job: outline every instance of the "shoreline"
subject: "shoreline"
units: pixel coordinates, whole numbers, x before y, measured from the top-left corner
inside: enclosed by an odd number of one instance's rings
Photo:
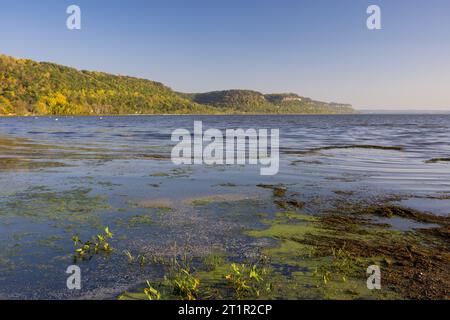
[[[390,117],[317,117],[293,119],[282,117],[203,118],[207,120],[240,126],[278,123],[292,130],[291,143],[286,145],[282,174],[274,178],[263,178],[254,171],[237,166],[174,167],[173,163],[160,161],[171,145],[157,128],[168,128],[175,124],[193,121],[196,117],[182,118],[159,117],[145,119],[97,118],[66,119],[58,118],[0,121],[7,129],[5,139],[0,139],[0,147],[4,155],[0,162],[2,193],[0,223],[18,221],[27,227],[26,233],[5,227],[0,254],[0,269],[5,280],[0,295],[5,298],[44,299],[145,299],[146,280],[165,299],[187,298],[173,291],[175,281],[188,278],[201,284],[189,293],[200,301],[212,296],[219,300],[243,298],[292,299],[441,299],[449,294],[450,282],[447,267],[450,260],[448,241],[450,218],[447,213],[450,199],[449,174],[445,166],[430,168],[422,162],[410,162],[408,141],[420,134],[424,141],[444,141],[436,134],[447,127],[439,126],[433,130],[413,131],[412,136],[393,139],[392,132],[374,124],[389,121]],[[91,279],[79,294],[57,289],[59,281],[51,275],[61,273],[75,258],[83,268],[85,279]],[[74,235],[85,242],[99,234],[103,237],[106,226],[115,236],[106,243],[113,252],[86,252],[80,257],[73,243]],[[368,266],[378,266],[381,272],[382,291],[370,291],[366,286]],[[235,290],[236,270],[254,271],[262,280],[245,279],[249,290]],[[423,172],[419,189],[413,172],[408,183],[389,184],[396,179],[405,178],[404,167]],[[362,130],[372,129],[375,138],[353,141],[355,124]],[[435,144],[432,149],[423,151],[423,161],[432,156],[444,159],[446,150]],[[337,126],[347,123],[344,135],[335,134],[330,139],[320,140],[325,134],[328,138],[330,125]],[[318,130],[316,144],[302,144],[305,130]],[[431,117],[416,125],[430,127],[443,117]],[[347,152],[349,147],[376,150]],[[354,174],[360,167],[371,175]],[[301,124],[311,121],[315,124],[304,129]],[[322,152],[333,149],[341,150],[338,154]],[[395,117],[394,128],[402,126]],[[351,155],[362,154],[362,158],[354,159]],[[115,123],[126,128],[115,130]],[[20,277],[30,271],[25,280]]]
[[[294,114],[287,113],[282,114],[274,113],[235,113],[227,114],[223,113],[217,114],[117,114],[81,115],[0,115],[0,119],[5,118],[68,118],[109,117],[138,117],[143,116],[147,117],[176,116],[188,117],[189,116],[200,116],[205,117],[209,116],[220,117],[247,116],[256,116],[260,117],[265,116],[336,116],[373,116],[388,115],[392,116],[411,115],[450,115],[448,112],[436,113],[400,113],[392,113],[388,114],[382,113],[362,113],[359,112],[355,113],[293,113]]]
[[[0,115],[0,118],[16,118],[20,117],[24,118],[37,117],[120,117],[143,116],[293,116],[304,116],[309,115],[313,116],[322,115],[363,115],[360,113],[229,113],[231,114],[223,113],[214,114],[206,113],[207,114],[201,113],[197,114],[197,113],[182,114],[172,113],[167,113],[155,114],[152,113],[148,114],[109,114],[87,115],[11,115]]]

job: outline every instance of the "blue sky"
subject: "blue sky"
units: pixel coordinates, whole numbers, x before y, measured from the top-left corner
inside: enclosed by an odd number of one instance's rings
[[[235,88],[255,89],[264,92],[294,92],[317,99],[351,103],[358,108],[425,109],[450,109],[450,0],[344,0],[129,0],[125,1],[103,0],[0,0],[0,53],[43,61],[50,61],[79,68],[136,76],[160,81],[178,91],[195,92]],[[69,31],[66,27],[66,8],[71,4],[80,5],[82,12],[82,31]],[[382,11],[382,30],[371,31],[366,28],[366,10],[369,4],[378,4]]]

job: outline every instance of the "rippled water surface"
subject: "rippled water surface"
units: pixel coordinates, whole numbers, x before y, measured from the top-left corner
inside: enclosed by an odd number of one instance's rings
[[[0,297],[23,298],[113,297],[142,281],[141,272],[128,269],[125,259],[112,257],[108,262],[98,259],[85,263],[84,270],[88,285],[81,292],[73,293],[65,289],[65,268],[72,263],[73,244],[70,237],[76,233],[87,238],[105,225],[115,230],[114,246],[120,251],[128,249],[138,252],[166,252],[173,242],[193,244],[199,256],[217,246],[238,258],[250,256],[265,244],[243,235],[242,230],[262,227],[254,215],[275,213],[271,190],[256,186],[263,184],[283,184],[294,195],[306,203],[305,211],[311,214],[321,214],[333,202],[351,198],[359,200],[390,196],[405,206],[441,215],[449,215],[450,170],[450,115],[343,115],[341,116],[172,116],[0,118]],[[280,170],[277,176],[260,176],[258,166],[175,166],[170,160],[170,152],[174,144],[170,139],[173,129],[183,128],[193,131],[194,120],[203,120],[204,129],[253,128],[276,128],[280,130]],[[393,227],[402,230],[413,227],[399,219],[392,222]],[[150,266],[146,273],[159,272]]]

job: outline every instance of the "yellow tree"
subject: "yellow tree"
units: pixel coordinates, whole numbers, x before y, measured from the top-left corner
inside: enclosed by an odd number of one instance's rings
[[[6,97],[0,96],[0,114],[9,114],[14,112],[14,109],[11,103]]]
[[[60,92],[56,92],[56,93],[45,96],[41,96],[36,104],[36,110],[38,114],[47,114],[58,115],[71,114],[70,106],[66,96]]]

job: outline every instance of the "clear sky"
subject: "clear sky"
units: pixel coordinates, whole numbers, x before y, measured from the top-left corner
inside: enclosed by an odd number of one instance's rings
[[[136,76],[160,81],[178,91],[197,92],[236,88],[254,89],[264,92],[294,92],[317,99],[350,103],[358,108],[395,109],[450,109],[450,0],[186,0],[42,0],[0,0],[0,53],[42,61],[50,61],[79,68]],[[70,32],[66,27],[66,8],[71,4],[80,5],[82,12],[82,30]],[[382,11],[382,30],[369,31],[366,26],[366,10],[369,4],[378,4]]]

